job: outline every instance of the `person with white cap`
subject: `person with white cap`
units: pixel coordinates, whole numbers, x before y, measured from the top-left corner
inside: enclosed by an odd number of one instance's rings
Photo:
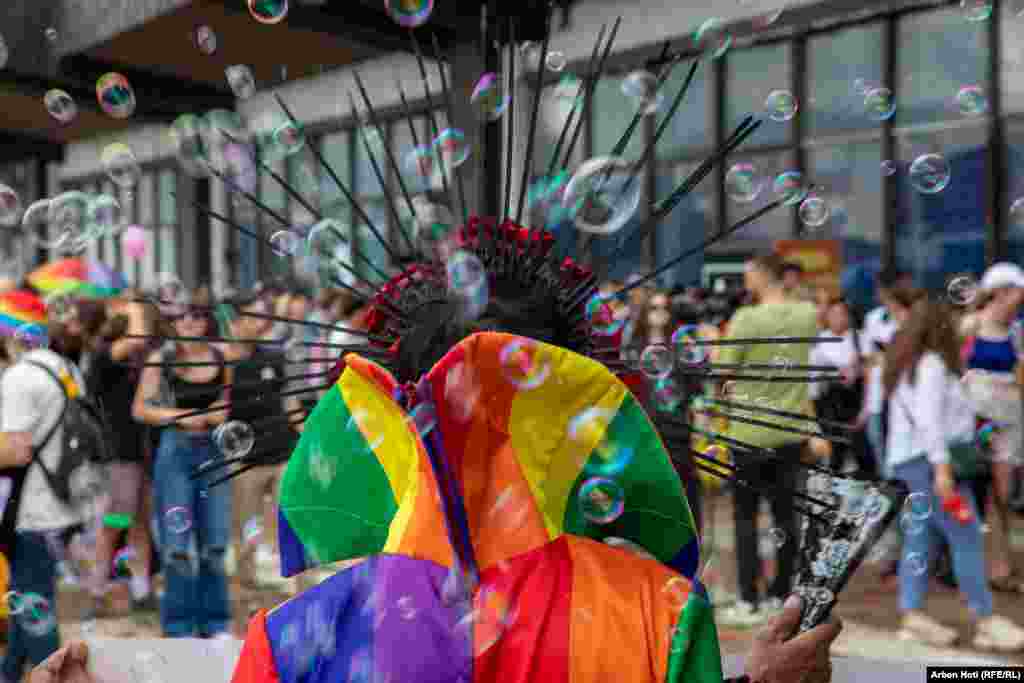
[[[975,313],[965,318],[961,331],[967,336],[963,352],[965,372],[963,384],[980,418],[995,427],[991,448],[992,476],[972,482],[980,511],[983,515],[990,485],[994,490],[993,504],[999,516],[1001,533],[998,538],[996,556],[991,566],[993,588],[1002,592],[1024,593],[1024,581],[1014,571],[1010,549],[1007,501],[1010,495],[1014,471],[1021,464],[1020,451],[1023,444],[1021,388],[1017,378],[1023,361],[1021,343],[1014,331],[1013,324],[1024,301],[1024,269],[1006,262],[992,265],[984,274],[979,285]]]

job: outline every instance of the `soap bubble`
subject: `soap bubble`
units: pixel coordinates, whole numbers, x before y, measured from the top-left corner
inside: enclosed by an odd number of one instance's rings
[[[769,530],[768,535],[769,540],[773,548],[780,549],[788,542],[788,536],[784,529],[774,527]]]
[[[749,163],[737,163],[730,168],[725,177],[725,190],[730,199],[739,203],[748,203],[755,200],[763,187],[763,179],[754,165]]]
[[[136,184],[141,175],[141,170],[135,154],[129,146],[123,143],[112,143],[104,148],[101,154],[101,161],[108,176],[118,186],[124,188],[131,188]]]
[[[590,444],[599,443],[604,438],[607,428],[615,416],[615,411],[593,406],[584,410],[570,420],[568,424],[568,435],[571,440],[583,444]]]
[[[303,243],[303,238],[298,234],[290,230],[279,230],[272,234],[268,240],[269,244],[274,251],[276,255],[284,257],[295,255],[300,249]]]
[[[768,115],[773,121],[780,122],[786,122],[791,120],[796,114],[799,107],[795,97],[789,90],[775,90],[770,93],[765,102],[765,108]]]
[[[656,381],[654,385],[654,401],[656,409],[662,412],[673,412],[679,408],[683,401],[684,394],[678,383],[671,377],[664,377]]]
[[[449,128],[442,131],[434,140],[432,144],[435,151],[441,158],[444,164],[444,168],[449,171],[460,166],[468,159],[470,152],[470,147],[466,140],[465,133],[459,129]]]
[[[17,192],[9,186],[4,184],[0,184],[0,225],[7,226],[15,226],[21,218],[21,201]]]
[[[564,53],[557,51],[552,51],[548,53],[546,60],[546,66],[549,71],[556,72],[561,72],[566,66],[568,61]]]
[[[251,518],[244,523],[242,531],[242,539],[244,544],[249,545],[255,545],[263,536],[264,531],[260,517],[256,516]]]
[[[1,34],[0,37],[0,69],[3,69],[6,65],[8,61],[9,57],[9,49],[5,40]]]
[[[641,369],[645,375],[653,379],[659,379],[667,376],[672,372],[674,365],[674,358],[671,349],[667,346],[663,344],[653,344],[646,347],[641,354],[640,363]]]
[[[49,201],[47,209],[47,220],[51,229],[51,234],[56,234],[53,239],[54,247],[66,252],[76,252],[84,250],[88,242],[87,230],[88,212],[90,199],[85,193],[77,191],[70,191],[61,194]]]
[[[960,7],[963,15],[966,20],[972,22],[979,22],[988,20],[992,14],[994,6],[992,0],[961,0]]]
[[[664,99],[659,89],[658,77],[646,70],[638,70],[630,73],[622,82],[622,93],[635,102],[636,107],[644,116],[656,113],[660,108]]]
[[[248,8],[251,16],[257,21],[261,23],[270,25],[279,23],[284,20],[287,15],[289,8],[288,0],[248,0]]]
[[[985,421],[977,429],[975,440],[979,448],[986,452],[990,452],[994,445],[994,440],[1002,426],[997,423],[992,421]]]
[[[173,317],[182,313],[189,302],[189,290],[177,275],[167,272],[157,273],[156,281],[157,283],[156,292],[161,310],[166,316]]]
[[[895,112],[896,106],[894,95],[890,89],[883,87],[871,89],[865,96],[864,103],[864,108],[868,117],[875,121],[885,121],[892,117]]]
[[[424,179],[429,178],[433,173],[435,165],[435,158],[433,150],[430,145],[419,145],[412,148],[405,156],[403,162],[403,166],[406,172]]]
[[[699,327],[695,325],[682,325],[675,330],[671,338],[671,344],[679,361],[685,365],[693,366],[705,363],[709,356],[709,346],[698,343],[702,341]]]
[[[1009,209],[1009,217],[1011,224],[1020,228],[1024,228],[1024,197],[1020,197],[1013,201]]]
[[[212,28],[207,25],[199,25],[193,33],[193,40],[196,47],[202,54],[209,56],[213,55],[217,51],[218,45],[218,37]]]
[[[906,555],[903,559],[903,565],[911,575],[920,576],[927,572],[928,564],[926,557],[922,554],[913,552]]]
[[[47,599],[36,593],[29,592],[21,595],[18,606],[18,611],[15,617],[19,627],[32,636],[41,637],[53,631],[57,626],[57,620],[53,607]]]
[[[821,587],[816,590],[813,595],[814,601],[820,604],[828,604],[835,601],[835,596],[832,590],[826,587]]]
[[[256,85],[254,76],[251,69],[246,65],[240,64],[229,66],[225,69],[225,75],[229,86],[235,96],[240,99],[247,99],[253,96],[256,91]]]
[[[91,237],[106,237],[116,235],[123,226],[121,219],[122,215],[120,202],[111,195],[100,195],[89,201],[87,209],[87,234]]]
[[[305,240],[307,254],[315,258],[329,260],[344,255],[348,242],[348,231],[345,225],[335,219],[325,218],[314,225],[307,234]]]
[[[632,175],[633,165],[623,159],[615,157],[598,157],[582,163],[565,188],[562,202],[564,207],[573,209],[574,223],[580,231],[602,235],[613,234],[621,229],[635,214],[639,206],[641,182]]]
[[[626,319],[616,318],[613,307],[614,298],[597,292],[587,300],[585,307],[585,316],[594,334],[602,336],[613,336],[623,329]]]
[[[971,304],[977,296],[979,289],[979,285],[973,276],[965,274],[956,276],[950,279],[946,288],[947,297],[951,303],[957,306],[966,306]]]
[[[51,44],[56,43],[59,37],[58,31],[53,27],[47,27],[44,32],[44,35],[47,41]]]
[[[492,71],[482,74],[476,85],[471,96],[470,102],[476,112],[478,119],[485,121],[496,121],[504,114],[510,102],[510,98],[504,89],[500,76]]]
[[[301,150],[306,145],[306,139],[303,130],[295,123],[289,120],[283,122],[272,131],[270,138],[272,149],[280,155],[276,158],[288,157],[292,156]]]
[[[69,124],[77,117],[78,109],[76,102],[71,95],[64,91],[59,89],[51,89],[45,93],[43,100],[45,108],[50,116],[59,123],[63,125]]]
[[[939,154],[925,154],[914,160],[909,169],[910,181],[914,188],[919,192],[925,194],[935,194],[945,189],[950,181],[950,168],[946,160]]]
[[[600,477],[594,477],[583,482],[579,489],[578,500],[582,516],[588,521],[595,524],[609,524],[619,518],[624,510],[624,503],[625,493],[621,486],[611,479]]]
[[[979,116],[988,111],[988,101],[984,91],[980,86],[973,85],[962,87],[957,93],[955,97],[956,104],[958,109],[962,115],[974,117]]]
[[[112,565],[115,576],[123,578],[127,577],[131,575],[131,565],[137,558],[137,554],[135,550],[132,546],[125,546],[117,551],[112,558]]]
[[[164,521],[166,529],[170,532],[176,534],[183,534],[188,532],[192,527],[192,521],[190,512],[187,508],[180,506],[176,506],[168,509],[164,514]]]
[[[891,160],[885,160],[881,162],[880,169],[883,175],[888,177],[894,175],[897,171],[897,166],[895,162]]]
[[[445,400],[449,406],[451,415],[458,421],[464,423],[468,421],[472,416],[482,393],[482,388],[474,370],[470,365],[460,362],[452,366],[449,370],[446,377],[444,393]]]
[[[525,338],[518,338],[504,345],[500,353],[499,359],[504,377],[515,386],[522,390],[529,390],[540,386],[550,375],[552,368],[551,352],[547,347],[535,341]]]
[[[716,59],[724,55],[732,44],[733,40],[731,35],[726,30],[719,19],[712,18],[703,22],[694,34],[694,43],[697,50],[702,53],[709,55],[712,59]]]
[[[218,426],[213,433],[213,439],[221,454],[227,458],[237,458],[248,454],[253,448],[255,441],[255,434],[253,428],[248,423],[237,420],[232,420]]]
[[[784,205],[792,206],[801,203],[808,193],[808,188],[801,173],[797,171],[788,171],[780,174],[776,177],[773,183],[773,191],[778,198],[783,200]]]
[[[459,250],[453,253],[446,264],[448,286],[449,290],[461,297],[462,302],[465,307],[464,314],[474,320],[485,312],[489,299],[489,289],[485,268],[479,258],[474,254],[468,251]]]
[[[904,500],[904,512],[917,521],[923,521],[928,519],[931,515],[933,510],[932,497],[930,493],[926,492],[913,492]]]
[[[134,92],[126,77],[118,73],[107,73],[98,80],[96,86],[97,99],[103,111],[112,117],[120,119],[127,119],[133,114],[136,106],[136,100]]]
[[[428,21],[434,8],[434,0],[385,0],[385,7],[391,19],[404,28],[414,28],[422,25]]]
[[[798,212],[801,221],[806,227],[816,228],[825,224],[828,220],[830,216],[830,209],[826,201],[821,197],[815,194],[811,194],[801,202]]]

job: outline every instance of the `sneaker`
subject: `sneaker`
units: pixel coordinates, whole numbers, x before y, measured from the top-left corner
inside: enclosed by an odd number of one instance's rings
[[[739,600],[733,605],[718,611],[716,618],[716,622],[721,625],[736,628],[751,628],[760,625],[765,622],[767,618],[764,612],[758,610],[756,606],[751,603]]]
[[[945,626],[921,612],[911,611],[903,616],[901,628],[899,635],[903,640],[913,640],[936,647],[949,647],[956,643],[959,635],[955,630]]]
[[[973,644],[977,649],[1004,652],[1015,652],[1024,650],[1024,629],[1005,617],[997,615],[994,615],[978,620]]]

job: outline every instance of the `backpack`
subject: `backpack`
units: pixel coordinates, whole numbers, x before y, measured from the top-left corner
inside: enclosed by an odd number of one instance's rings
[[[52,491],[61,502],[72,507],[95,496],[100,479],[97,466],[109,461],[112,457],[106,437],[108,426],[98,405],[82,395],[70,396],[63,380],[49,366],[37,361],[25,361],[47,373],[59,387],[64,398],[64,404],[60,418],[51,426],[40,445],[33,450],[33,462],[41,468]],[[59,464],[53,472],[47,467],[39,455],[63,425]]]

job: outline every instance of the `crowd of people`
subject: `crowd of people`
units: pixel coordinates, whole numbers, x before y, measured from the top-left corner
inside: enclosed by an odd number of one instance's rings
[[[832,287],[810,288],[798,266],[769,253],[747,262],[742,288],[718,282],[711,291],[695,287],[667,291],[635,286],[613,311],[622,324],[622,356],[641,367],[645,349],[673,343],[673,334],[683,326],[704,339],[804,339],[797,342],[710,346],[706,363],[717,369],[803,373],[808,381],[768,382],[748,378],[710,382],[693,373],[677,375],[694,430],[694,450],[719,449],[721,457],[735,460],[738,477],[796,488],[800,462],[822,461],[845,472],[901,481],[926,512],[899,526],[902,550],[886,571],[898,577],[903,636],[935,645],[952,645],[958,634],[923,611],[930,577],[937,575],[961,590],[978,623],[975,646],[1008,651],[1024,650],[1024,630],[993,611],[992,591],[1024,593],[1024,582],[1014,566],[1008,529],[1021,492],[1021,345],[1015,324],[1024,302],[1024,270],[1000,263],[985,273],[969,306],[956,308],[915,287],[909,274],[886,269],[877,276],[878,308],[861,312]],[[99,401],[109,427],[111,458],[93,524],[53,497],[40,473],[27,467],[9,590],[37,595],[55,605],[57,579],[78,580],[93,598],[90,619],[108,614],[118,558],[129,557],[132,609],[158,611],[164,636],[218,638],[230,635],[232,619],[227,558],[233,553],[236,577],[244,586],[258,586],[253,537],[276,543],[275,486],[317,397],[329,356],[355,340],[347,330],[365,329],[368,311],[343,290],[325,290],[315,297],[297,287],[274,284],[212,297],[207,287],[188,294],[171,306],[133,290],[106,301],[78,301],[48,325],[46,343],[11,334],[5,340],[0,396],[0,467],[22,467],[35,456],[55,466],[59,437],[41,446],[50,427],[60,432],[60,389],[37,364],[46,366]],[[777,567],[763,595],[758,530],[760,495],[746,487],[731,488],[738,582],[737,598],[719,611],[719,622],[752,627],[779,613],[791,589],[799,532],[792,500],[781,494],[770,498]],[[193,473],[218,455],[217,428],[227,423],[253,424],[270,420],[290,425],[256,447],[276,457],[226,486],[209,487]],[[22,628],[12,619],[2,672],[11,681],[57,648],[57,631]],[[683,473],[696,520],[708,519],[702,504],[723,491],[716,479]],[[770,463],[745,461],[715,444],[714,434],[776,452]],[[985,465],[966,477],[952,466],[961,443],[982,447]],[[91,554],[89,575],[69,578],[60,546]],[[727,417],[697,396],[711,397],[762,424]],[[818,435],[763,426],[804,427],[795,415],[821,420]],[[601,290],[609,296],[632,282],[608,281]],[[159,600],[151,580],[162,573]],[[986,557],[986,533],[995,552]],[[845,436],[841,447],[827,438]]]

